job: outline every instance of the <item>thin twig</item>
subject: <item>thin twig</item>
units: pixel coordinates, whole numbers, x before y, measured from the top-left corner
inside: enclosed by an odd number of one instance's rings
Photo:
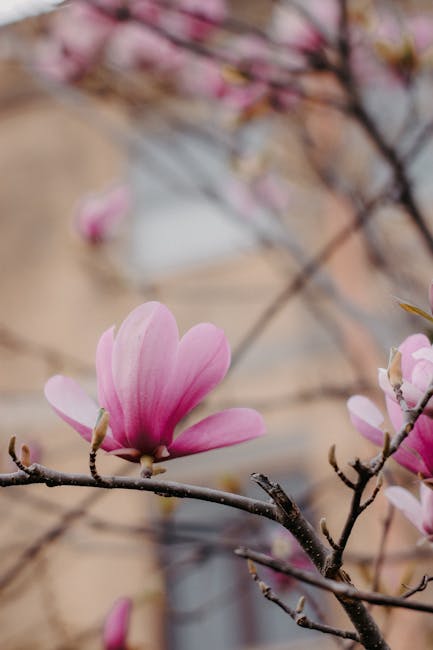
[[[342,638],[360,642],[359,635],[353,632],[340,629],[313,621],[306,616],[303,612],[303,608],[299,607],[292,609],[287,605],[272,591],[271,587],[261,580],[253,562],[249,561],[248,566],[250,575],[259,588],[264,597],[278,606],[295,621],[298,626]]]

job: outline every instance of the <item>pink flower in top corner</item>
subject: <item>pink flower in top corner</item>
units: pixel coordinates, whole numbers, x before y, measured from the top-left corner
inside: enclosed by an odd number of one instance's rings
[[[103,242],[112,237],[118,225],[126,215],[130,207],[131,200],[129,187],[123,185],[119,185],[101,193],[89,195],[83,199],[76,210],[75,221],[76,230],[83,239],[92,244],[98,244]]]
[[[312,570],[314,566],[297,541],[289,531],[279,531],[272,536],[271,545],[271,556],[275,559],[290,563],[295,568],[306,570]],[[271,570],[269,572],[270,578],[277,588],[284,590],[293,589],[297,582],[295,578],[277,571]]]
[[[414,407],[425,391],[433,376],[433,349],[427,337],[423,334],[415,334],[407,338],[399,347],[402,357],[403,395],[409,407]],[[398,450],[394,453],[393,458],[401,465],[410,471],[416,474],[420,473],[423,477],[433,477],[433,398],[429,402],[423,414],[418,419],[413,429]],[[383,428],[384,420],[383,415],[371,400],[365,397],[357,395],[352,397],[348,400],[348,407],[351,419],[355,427],[362,435],[378,445],[383,445],[384,433]],[[403,423],[403,415],[388,378],[386,369],[380,368],[379,373],[379,384],[384,392],[388,414],[393,427],[396,431],[400,429]]]
[[[114,604],[106,618],[103,633],[103,650],[127,650],[127,639],[132,603],[129,598],[119,598]]]
[[[58,415],[89,441],[101,406],[109,412],[110,426],[102,445],[103,450],[137,463],[142,456],[149,456],[156,462],[241,443],[265,434],[264,420],[257,411],[246,408],[233,408],[215,413],[194,424],[175,436],[176,426],[224,378],[230,363],[230,349],[223,331],[210,323],[201,323],[191,328],[180,340],[175,318],[165,305],[157,302],[148,302],[134,309],[127,317],[115,335],[113,326],[100,337],[96,352],[96,364],[98,403],[92,400],[74,380],[58,375],[48,380],[45,387],[45,396]]]
[[[393,486],[386,489],[385,494],[389,501],[404,514],[407,519],[420,531],[422,535],[432,541],[433,539],[433,491],[421,481],[420,486],[420,500],[418,500],[407,490],[398,486]]]
[[[271,31],[276,41],[305,54],[313,53],[318,50],[326,43],[326,39],[336,35],[338,29],[339,13],[339,3],[335,0],[309,0],[305,2],[299,3],[301,11],[284,3],[278,4],[274,10],[272,18]]]

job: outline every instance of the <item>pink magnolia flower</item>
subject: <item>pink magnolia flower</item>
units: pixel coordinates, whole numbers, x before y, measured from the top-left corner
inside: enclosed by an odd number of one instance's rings
[[[402,374],[403,378],[402,389],[403,395],[409,407],[415,406],[433,377],[433,350],[427,337],[422,334],[415,334],[407,338],[399,347],[402,357]],[[404,467],[416,474],[420,473],[425,477],[433,477],[433,398],[428,404],[423,414],[418,419],[413,429],[398,450],[394,453],[393,458]],[[383,415],[371,400],[365,397],[357,395],[352,397],[348,401],[348,408],[352,422],[357,430],[363,435],[377,445],[383,445],[384,433],[382,428],[384,421]],[[385,394],[386,404],[389,418],[395,430],[399,430],[403,423],[403,413],[397,401],[385,369],[379,369],[379,383]]]
[[[132,603],[129,598],[121,598],[115,602],[105,621],[103,633],[103,646],[104,650],[127,650],[127,639]]]
[[[310,559],[305,553],[297,541],[289,531],[279,531],[272,536],[271,545],[271,556],[275,559],[290,563],[295,568],[306,570],[312,569],[313,565]],[[269,575],[276,588],[287,590],[293,589],[297,582],[295,578],[277,571],[270,570]]]
[[[127,214],[130,204],[130,192],[128,187],[123,185],[119,185],[101,193],[89,195],[83,199],[77,208],[75,218],[75,223],[77,231],[84,240],[92,244],[98,244],[110,238],[118,225]]]
[[[418,500],[407,490],[398,486],[393,486],[386,489],[385,494],[391,503],[402,512],[409,521],[420,531],[423,536],[433,539],[433,491],[422,482],[420,484],[420,500]]]
[[[158,302],[148,302],[134,309],[122,324],[115,337],[113,327],[104,332],[99,341],[96,353],[98,403],[110,413],[110,426],[102,445],[102,449],[137,463],[143,455],[152,457],[156,461],[174,458],[240,443],[265,434],[264,420],[256,410],[244,408],[233,408],[213,414],[187,428],[174,438],[176,425],[225,377],[230,361],[230,349],[223,331],[209,323],[198,324],[188,331],[180,341],[176,321],[168,308]],[[49,379],[45,387],[45,395],[57,414],[89,441],[98,415],[98,406],[73,379],[57,375]]]

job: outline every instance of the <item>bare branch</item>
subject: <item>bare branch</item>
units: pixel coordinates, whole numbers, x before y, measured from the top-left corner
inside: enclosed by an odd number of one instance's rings
[[[386,607],[395,607],[417,611],[421,611],[429,613],[433,613],[433,605],[419,602],[411,602],[404,598],[388,596],[375,592],[371,592],[363,590],[359,590],[349,584],[317,576],[310,572],[295,568],[288,563],[274,559],[268,556],[246,548],[240,548],[236,550],[236,554],[242,557],[290,576],[300,581],[318,588],[325,591],[331,592],[338,597],[349,599],[355,601],[362,601]]]
[[[357,642],[360,641],[359,636],[353,632],[343,630],[316,622],[312,621],[303,613],[304,601],[304,597],[301,598],[296,609],[292,609],[287,605],[272,591],[271,587],[261,580],[258,574],[255,565],[250,559],[248,565],[249,572],[252,578],[257,584],[261,592],[266,599],[274,603],[279,607],[295,621],[297,625],[301,627],[319,631],[323,633],[346,639],[350,639]]]

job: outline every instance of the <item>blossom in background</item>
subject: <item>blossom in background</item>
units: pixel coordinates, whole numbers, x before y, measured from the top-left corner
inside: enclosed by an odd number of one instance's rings
[[[386,14],[379,17],[373,24],[371,36],[376,54],[380,60],[386,64],[388,68],[399,81],[409,82],[415,73],[431,58],[433,43],[433,21],[426,15],[410,15],[402,19],[395,14]]]
[[[290,532],[281,530],[273,534],[271,541],[271,556],[275,559],[290,563],[295,568],[305,570],[309,570],[313,568],[312,562],[302,549],[297,541]],[[293,588],[296,584],[296,579],[288,575],[270,569],[269,575],[276,588],[283,590],[288,590]]]
[[[112,237],[118,225],[126,215],[129,209],[131,201],[130,192],[129,188],[124,185],[119,185],[103,192],[96,194],[91,194],[83,198],[76,210],[74,221],[77,232],[84,240],[92,244],[98,244],[103,242]]]
[[[80,0],[76,0],[57,11],[54,15],[49,35],[40,40],[36,53],[36,67],[40,72],[57,81],[67,82],[82,77],[101,55],[108,40],[115,29],[117,24],[116,20],[90,4]]]
[[[99,405],[110,413],[110,426],[101,447],[128,460],[139,462],[143,455],[157,461],[188,455],[243,442],[264,434],[265,430],[263,418],[254,410],[246,408],[233,408],[213,414],[191,426],[174,438],[176,425],[224,378],[230,363],[230,349],[223,331],[210,323],[202,323],[193,327],[179,340],[178,328],[174,317],[167,307],[157,302],[148,302],[134,309],[122,324],[115,337],[113,326],[100,337],[96,353],[97,388]],[[73,379],[58,375],[47,381],[45,395],[57,414],[89,441],[98,416],[98,406]]]
[[[300,9],[281,2],[275,7],[272,18],[271,31],[273,38],[279,43],[304,54],[310,54],[316,52],[326,44],[327,39],[336,35],[338,31],[339,13],[339,3],[335,0],[310,0],[299,3]]]
[[[420,484],[420,500],[418,500],[407,490],[398,486],[393,486],[386,489],[385,494],[391,503],[402,512],[409,521],[420,531],[423,536],[433,540],[433,491],[422,482]]]
[[[167,8],[161,16],[160,25],[161,27],[177,37],[188,40],[191,39],[201,41],[210,37],[213,32],[220,26],[226,17],[227,11],[225,0],[177,0],[173,3],[173,7]]]
[[[173,72],[179,69],[183,62],[183,52],[167,39],[151,29],[134,22],[128,21],[115,31],[106,48],[106,57],[109,62],[122,69],[129,70],[144,68],[151,68],[156,72]]]
[[[103,646],[104,650],[127,650],[127,644],[126,646],[131,611],[132,607],[132,601],[128,598],[121,598],[115,602],[105,621],[103,633]]]
[[[433,349],[427,337],[422,334],[416,334],[408,337],[400,346],[402,374],[403,378],[402,387],[403,396],[409,407],[413,407],[424,393],[433,376]],[[433,400],[430,400],[423,414],[417,420],[413,429],[393,456],[396,461],[410,471],[428,477],[433,477]],[[384,420],[383,415],[371,400],[365,397],[357,395],[350,398],[348,402],[348,406],[351,419],[354,425],[359,432],[377,445],[383,445],[384,435],[382,428]],[[379,383],[385,394],[386,404],[389,418],[395,430],[399,430],[403,423],[403,413],[390,383],[385,369],[379,369]]]

